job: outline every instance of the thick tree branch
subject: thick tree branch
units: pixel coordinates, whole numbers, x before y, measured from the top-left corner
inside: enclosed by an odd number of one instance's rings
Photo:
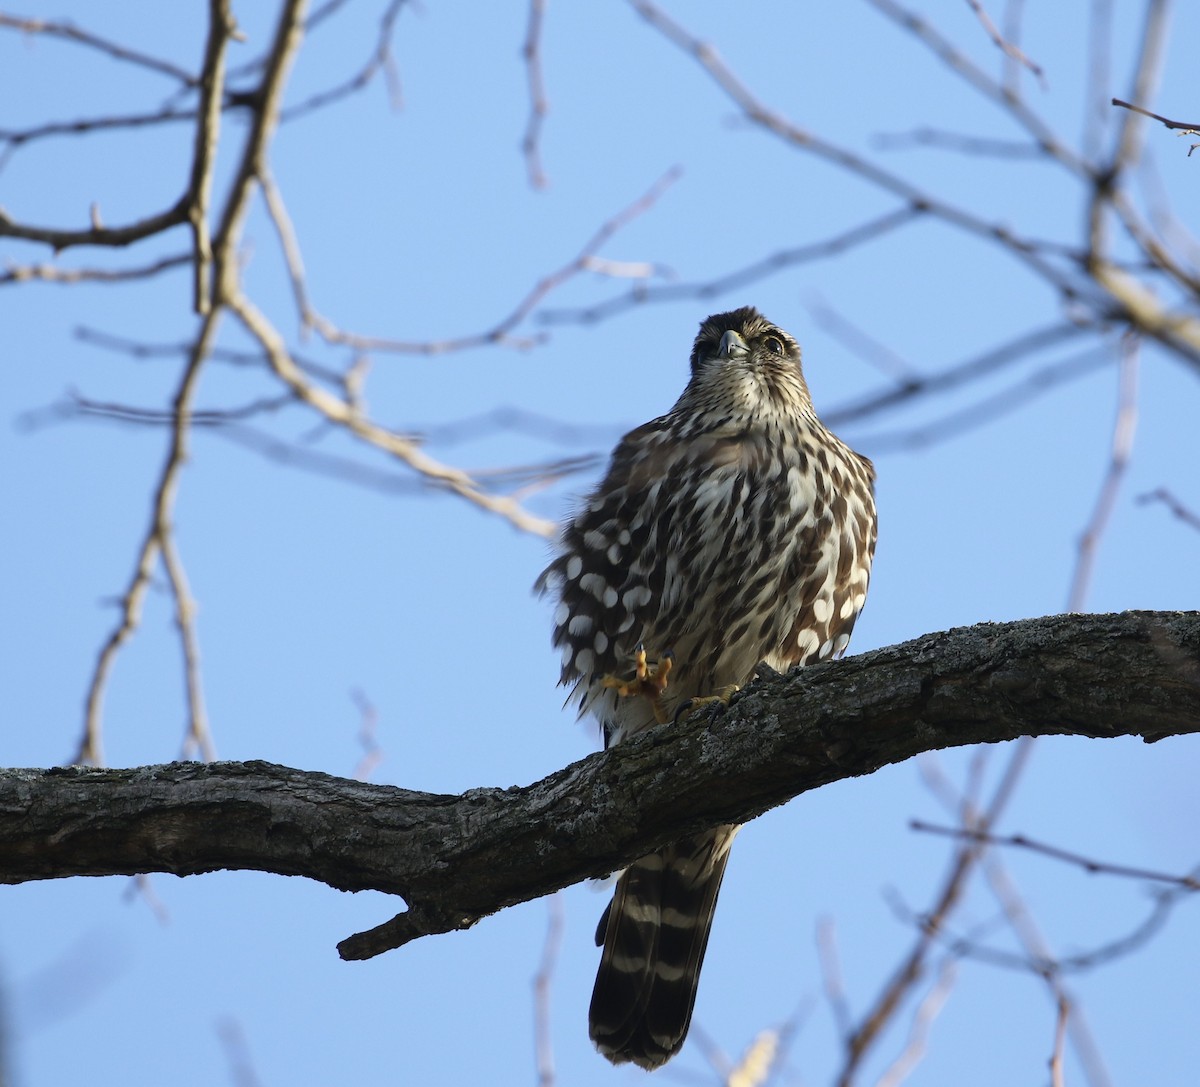
[[[365,958],[427,934],[468,927],[490,913],[613,869],[669,840],[713,825],[750,819],[803,792],[933,750],[1031,735],[1140,736],[1148,741],[1200,731],[1200,612],[1131,612],[1118,615],[1067,615],[952,630],[753,684],[725,712],[650,731],[607,753],[593,755],[525,788],[479,788],[457,796],[412,792],[259,763],[176,764],[127,770],[72,768],[0,771],[0,882],[157,871],[186,875],[222,869],[250,869],[310,877],[346,891],[371,888],[404,896],[410,909],[385,925],[342,942],[343,958]]]

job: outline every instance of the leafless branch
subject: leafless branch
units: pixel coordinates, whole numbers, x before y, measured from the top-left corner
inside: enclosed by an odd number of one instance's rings
[[[383,758],[383,751],[378,739],[378,710],[362,690],[356,689],[351,692],[351,697],[360,714],[360,725],[357,738],[364,751],[353,772],[354,780],[367,781]]]
[[[409,911],[342,944],[344,957],[369,957],[423,936],[465,928],[494,911],[611,870],[664,844],[721,823],[745,821],[796,795],[934,749],[1040,735],[1139,736],[1151,740],[1200,731],[1200,614],[1169,612],[1055,616],[1009,624],[979,624],[754,682],[720,714],[650,730],[523,789],[472,789],[462,797],[417,793],[256,763],[181,764],[126,770],[11,770],[0,772],[0,879],[15,883],[37,878],[160,871],[190,874],[241,867],[305,876],[345,889],[375,889],[403,896]],[[921,975],[949,893],[961,892],[957,861],[900,980]],[[1011,792],[1030,744],[1021,742],[975,827],[986,831]],[[872,1025],[892,1000],[893,981],[867,1016]],[[977,857],[987,843],[964,842],[961,850]]]
[[[1025,332],[1008,341],[929,376],[914,377],[877,392],[822,412],[823,419],[831,426],[843,426],[911,401],[915,398],[945,392],[1019,362],[1027,356],[1082,337],[1087,330],[1071,323],[1058,322]]]
[[[533,980],[534,998],[534,1032],[538,1087],[554,1087],[556,1081],[553,1040],[550,1024],[551,988],[561,947],[565,925],[565,909],[561,892],[557,892],[547,898],[548,908],[547,926],[541,961]]]
[[[931,1027],[948,998],[954,983],[956,974],[954,960],[948,957],[942,963],[936,980],[919,1004],[914,1014],[904,1049],[886,1070],[877,1082],[877,1087],[896,1087],[909,1077],[924,1056]]]
[[[188,674],[189,691],[198,679],[191,615],[193,608],[176,554],[167,560],[166,550],[173,547],[171,515],[181,468],[186,459],[191,416],[199,376],[211,350],[222,310],[216,303],[205,311],[173,402],[172,437],[155,492],[149,525],[140,548],[133,576],[121,600],[119,620],[100,651],[87,694],[84,731],[73,761],[102,765],[101,715],[105,685],[118,651],[139,624],[145,593],[160,557],[175,569],[178,578],[172,576]],[[215,303],[224,299],[232,289],[235,277],[234,246],[252,189],[254,174],[277,120],[279,102],[290,59],[298,47],[304,0],[289,0],[283,7],[261,89],[261,108],[252,125],[226,208],[212,245]],[[202,711],[196,717],[197,700],[192,702],[192,725],[189,732],[203,748],[208,734]],[[211,0],[214,21],[227,17],[226,0]],[[218,38],[228,33],[227,23],[211,31]]]
[[[1038,368],[1020,380],[961,409],[934,418],[927,423],[909,428],[863,435],[857,440],[861,446],[875,452],[893,449],[924,449],[955,438],[967,431],[980,427],[1024,406],[1060,385],[1080,378],[1111,362],[1111,351],[1102,345]]]
[[[873,139],[874,146],[882,150],[892,150],[915,146],[924,146],[959,152],[964,154],[1007,159],[1035,159],[1045,154],[1039,144],[1033,142],[974,136],[923,126],[904,133],[884,133],[876,135]]]
[[[1159,488],[1153,491],[1138,496],[1137,501],[1140,505],[1158,501],[1166,505],[1173,516],[1194,528],[1200,531],[1200,516],[1185,506],[1168,490],[1164,488]]]
[[[542,189],[548,186],[540,155],[540,136],[548,111],[541,60],[541,40],[547,0],[530,0],[529,17],[526,38],[522,48],[522,55],[526,67],[530,104],[529,116],[521,147],[525,158],[530,184],[534,189]]]
[[[932,907],[922,918],[920,935],[907,956],[903,959],[858,1025],[846,1040],[846,1058],[837,1081],[840,1087],[850,1087],[864,1058],[896,1015],[904,999],[914,988],[924,973],[936,939],[965,892],[968,880],[983,855],[985,843],[967,843],[956,852]],[[985,809],[979,813],[963,810],[970,825],[985,831],[995,823],[1009,800],[1029,757],[1032,741],[1026,738],[1016,745],[1002,777]]]
[[[369,85],[380,72],[384,74],[391,106],[395,111],[403,108],[403,93],[391,46],[395,24],[402,9],[409,0],[391,0],[382,17],[375,47],[371,55],[361,69],[341,83],[282,110],[279,122],[284,123],[320,109],[360,91]],[[324,17],[338,5],[329,4],[319,13]],[[306,29],[320,22],[315,17],[306,23]]]
[[[1121,343],[1118,372],[1118,402],[1112,437],[1109,464],[1091,516],[1078,544],[1078,554],[1067,606],[1069,611],[1082,611],[1086,599],[1100,539],[1110,519],[1118,491],[1131,457],[1137,420],[1137,386],[1139,345],[1133,334],[1126,334]]]
[[[123,283],[133,280],[150,278],[164,271],[184,265],[190,265],[194,259],[194,253],[189,252],[157,260],[144,266],[127,268],[66,268],[49,264],[16,265],[9,263],[7,271],[0,273],[0,286],[36,281],[64,285],[71,285],[82,282],[104,284]]]
[[[1006,57],[1028,69],[1038,80],[1044,90],[1047,86],[1043,68],[1027,57],[1017,46],[1002,35],[979,0],[966,0],[968,5],[976,15],[981,25],[994,45],[1002,51]]]
[[[0,27],[64,40],[98,51],[120,61],[133,64],[172,78],[188,87],[196,87],[199,81],[193,74],[163,59],[146,54],[83,29],[71,22],[22,17],[0,13]]]
[[[996,835],[984,829],[939,826],[919,820],[912,820],[909,825],[914,831],[950,837],[995,847],[1018,848],[1075,866],[1090,874],[1100,874],[1165,884],[1189,891],[1200,891],[1200,879],[1193,873],[1183,876],[1140,867],[1102,861],[1019,834],[1007,835]]]
[[[731,292],[768,277],[787,267],[830,257],[876,239],[918,219],[923,212],[917,207],[905,207],[881,215],[823,240],[776,252],[747,266],[709,281],[651,286],[640,284],[622,294],[587,307],[543,311],[539,316],[545,324],[594,323],[641,304],[692,299],[706,300]]]
[[[1180,130],[1183,134],[1200,135],[1200,122],[1195,123],[1175,121],[1135,104],[1114,97],[1111,100],[1111,104],[1157,120],[1169,129]]]

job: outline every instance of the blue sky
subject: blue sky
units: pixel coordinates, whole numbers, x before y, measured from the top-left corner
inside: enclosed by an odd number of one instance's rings
[[[392,110],[382,84],[283,127],[272,148],[273,169],[296,225],[315,306],[345,330],[409,340],[449,338],[493,327],[543,275],[573,259],[599,226],[677,167],[679,180],[600,249],[602,258],[657,265],[661,282],[702,283],[786,249],[828,238],[896,206],[877,191],[749,126],[702,71],[624,4],[549,5],[541,51],[550,111],[539,148],[550,185],[534,191],[518,146],[526,124],[525,5],[424,5],[402,11],[393,42],[404,108]],[[595,735],[562,708],[547,605],[529,592],[549,545],[451,497],[423,492],[402,472],[295,405],[251,423],[273,439],[389,474],[387,491],[277,462],[219,432],[196,430],[173,517],[198,612],[205,694],[218,754],[350,775],[360,760],[358,691],[374,706],[383,757],[371,780],[438,792],[530,782],[595,749]],[[149,880],[165,921],[121,878],[6,887],[0,898],[0,967],[12,1079],[18,1086],[235,1082],[222,1032],[238,1031],[260,1083],[535,1082],[532,990],[550,907],[537,901],[367,963],[340,963],[335,942],[396,912],[396,901],[252,872]],[[889,382],[821,317],[830,309],[921,373],[934,373],[1063,316],[1058,298],[1003,250],[924,221],[832,259],[797,265],[725,294],[631,307],[594,324],[543,318],[623,294],[630,282],[583,274],[556,291],[518,332],[544,341],[434,356],[374,354],[365,393],[374,419],[400,430],[430,431],[432,456],[477,470],[608,450],[624,430],[668,409],[682,388],[695,326],[707,313],[753,303],[798,337],[818,410],[832,412]],[[132,358],[79,337],[80,328],[159,345],[195,333],[186,271],[131,285],[25,285],[0,288],[0,498],[6,511],[0,757],[6,765],[55,765],[77,746],[87,683],[135,560],[168,439],[165,430],[46,415],[70,391],[101,401],[165,408],[180,376],[178,357]],[[1017,385],[1111,334],[1056,348],[968,388],[838,429],[878,463],[880,539],[872,589],[852,653],[957,625],[1049,614],[1064,609],[1078,547],[1108,463],[1117,393],[1115,352],[1000,418],[915,450],[892,439]],[[948,818],[913,763],[801,797],[746,828],[733,851],[694,1020],[730,1056],[801,1007],[804,1015],[780,1082],[829,1082],[841,1055],[816,953],[818,923],[833,920],[850,1009],[862,1013],[914,938],[894,902],[927,909],[950,856],[945,842],[909,831],[910,818]],[[775,111],[1027,236],[1080,241],[1080,189],[1049,164],[880,147],[875,138],[924,126],[1014,140],[1021,133],[869,5],[693,4],[673,8]],[[1102,859],[1184,873],[1194,865],[1196,742],[1040,740],[1002,825]],[[1163,486],[1197,509],[1196,371],[1150,345],[1140,353],[1136,442],[1084,603],[1088,611],[1197,608],[1200,535],[1139,495]],[[1196,908],[1185,901],[1140,953],[1068,980],[1115,1082],[1186,1082],[1197,1064]],[[30,144],[0,170],[0,205],[18,221],[83,227],[92,202],[112,225],[170,204],[183,186],[191,136],[183,125]],[[1035,976],[964,961],[912,1083],[1044,1082],[1055,1011]],[[0,33],[0,129],[155,107],[173,84],[69,44]],[[187,718],[172,607],[160,575],[108,685],[104,725],[106,761],[132,766],[177,758]],[[1003,857],[1050,946],[1061,955],[1096,946],[1136,927],[1151,902],[1145,887],[1014,854]],[[549,1012],[560,1084],[630,1083],[590,1050],[585,1023],[603,890],[582,885],[561,896],[566,926]],[[1026,77],[1027,100],[1073,145],[1083,129],[1088,4],[1027,5],[1025,49],[1046,71],[1045,89]],[[21,14],[62,18],[192,68],[200,56],[205,5],[137,3],[105,7],[65,3]],[[372,51],[382,4],[352,3],[307,43],[288,92],[293,103],[350,75]],[[272,225],[256,203],[241,247],[247,290],[306,355],[343,369],[353,356],[300,335]],[[1157,125],[1145,130],[1156,172],[1139,176],[1137,194],[1163,192],[1182,223],[1198,222],[1197,161]],[[1174,117],[1195,115],[1197,10],[1179,7],[1152,108]],[[263,367],[212,362],[201,379],[198,407],[226,410],[281,391]],[[989,73],[1000,58],[966,5],[934,5],[942,31]],[[563,442],[511,429],[440,428],[504,406],[570,424]],[[1127,98],[1141,5],[1115,3],[1111,94]],[[117,267],[184,250],[179,231],[129,252],[68,251],[62,267]],[[1011,949],[996,899],[979,883],[958,919],[962,930]],[[233,66],[266,47],[271,10],[243,3]],[[595,474],[527,495],[533,513],[558,518]],[[866,1065],[872,1083],[904,1048],[912,1005]],[[716,1082],[695,1043],[659,1079]],[[216,192],[222,198],[244,122],[228,116]],[[52,259],[46,247],[0,240],[0,260],[19,265]],[[976,753],[955,751],[934,761],[960,788]],[[249,347],[229,322],[221,346]],[[989,752],[989,784],[1007,759]],[[1070,1051],[1067,1082],[1084,1081]]]

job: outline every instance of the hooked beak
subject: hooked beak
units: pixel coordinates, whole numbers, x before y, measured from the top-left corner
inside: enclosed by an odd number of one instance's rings
[[[719,353],[720,357],[737,358],[745,356],[749,351],[748,346],[742,337],[734,330],[729,330],[724,333],[720,342]]]

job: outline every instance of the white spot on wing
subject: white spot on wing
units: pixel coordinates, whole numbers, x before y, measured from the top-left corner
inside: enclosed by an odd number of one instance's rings
[[[570,614],[570,610],[568,606],[565,602],[561,602],[555,610],[554,617],[554,626],[560,627],[566,622]]]
[[[813,601],[812,608],[813,615],[816,620],[821,623],[826,623],[830,619],[832,611],[832,603],[828,598],[822,597]]]
[[[582,560],[580,556],[576,555],[572,555],[568,561],[566,568],[566,580],[572,581],[579,577],[582,570]]]

